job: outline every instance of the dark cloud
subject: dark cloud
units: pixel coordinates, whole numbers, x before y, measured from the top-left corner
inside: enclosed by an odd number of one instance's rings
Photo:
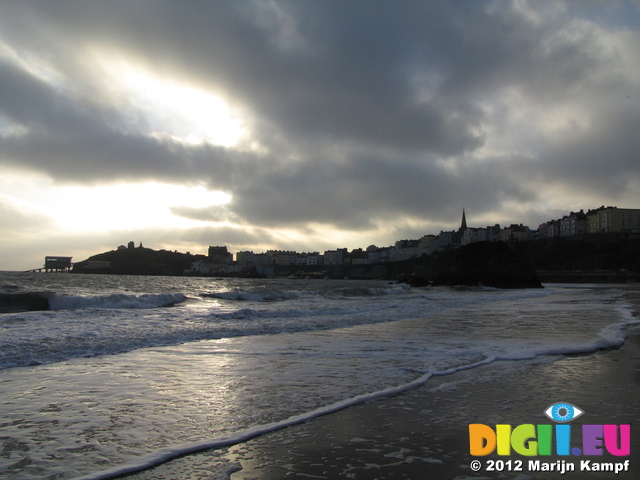
[[[628,181],[637,181],[640,176],[640,164],[638,154],[640,150],[640,137],[636,134],[640,128],[640,109],[624,108],[611,109],[604,107],[592,119],[593,124],[583,128],[576,127],[574,131],[559,138],[550,139],[544,154],[550,160],[546,165],[548,175],[574,183],[579,186],[605,191],[612,195],[629,187]]]
[[[300,228],[311,223],[332,225],[348,231],[369,231],[384,222],[393,228],[407,216],[442,224],[464,204],[482,212],[500,212],[505,203],[550,202],[544,186],[562,184],[566,196],[590,190],[595,206],[622,195],[631,196],[638,182],[638,131],[640,126],[637,52],[640,45],[637,5],[632,2],[415,2],[233,1],[188,3],[169,1],[112,1],[6,2],[0,9],[0,164],[42,171],[59,182],[92,183],[145,180],[205,185],[234,195],[232,203],[222,208],[173,207],[176,215],[205,222],[230,221],[248,225]],[[166,136],[151,136],[147,117],[116,95],[101,73],[102,63],[115,55],[162,78],[219,93],[240,111],[251,138],[237,147],[186,144]]]

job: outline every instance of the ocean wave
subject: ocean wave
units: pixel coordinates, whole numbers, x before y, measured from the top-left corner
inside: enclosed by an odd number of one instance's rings
[[[389,296],[404,295],[414,293],[416,291],[404,284],[394,284],[393,286],[387,287],[371,287],[361,286],[351,287],[353,286],[331,289],[320,294],[325,297],[337,298],[352,298],[378,296]]]
[[[147,294],[139,295],[130,295],[119,293],[107,295],[72,295],[50,292],[31,292],[27,293],[0,293],[0,313],[13,313],[52,310],[74,310],[96,308],[115,309],[119,308],[128,309],[138,309],[168,307],[185,301],[187,297],[180,293]]]
[[[374,323],[385,319],[362,318],[360,314],[377,307],[357,305],[352,308],[283,309],[273,310],[246,308],[225,312],[194,313],[188,308],[169,311],[151,310],[155,306],[182,299],[183,295],[175,294],[141,296],[113,295],[90,297],[68,296],[58,299],[60,310],[9,315],[5,315],[0,322],[0,328],[6,327],[5,336],[0,339],[0,369],[52,363],[76,357],[88,357],[121,353],[141,348],[175,345],[187,342],[252,335],[258,335],[345,327],[360,323]],[[149,308],[149,312],[136,312],[135,308]],[[107,308],[121,311],[106,314]],[[46,326],[46,331],[37,325]]]
[[[14,313],[30,311],[50,310],[49,301],[52,293],[48,292],[30,292],[28,293],[0,293],[0,313]]]
[[[316,299],[321,300],[328,298],[338,300],[365,297],[393,296],[417,293],[407,285],[395,284],[388,287],[351,286],[316,290],[253,289],[244,290],[240,289],[228,291],[199,293],[199,296],[203,298],[211,298],[232,301],[238,301],[261,302],[269,303],[283,301],[296,300],[304,296],[310,300]]]
[[[243,290],[219,292],[205,293],[200,294],[201,297],[209,298],[213,298],[225,300],[242,301],[267,302],[274,302],[298,299],[301,295],[300,291],[278,290],[264,289],[266,290],[253,290],[243,291]]]
[[[297,309],[275,310],[258,310],[249,308],[245,308],[223,313],[217,313],[213,315],[216,319],[225,320],[247,320],[292,319],[296,318],[307,319],[320,316],[326,318],[327,325],[335,326],[335,322],[344,321],[350,315],[361,313],[366,313],[366,309],[361,308],[349,310],[336,308],[332,309],[327,308],[312,310]],[[303,323],[297,327],[301,330],[307,329]],[[346,324],[350,323],[346,320]]]
[[[165,293],[163,294],[144,294],[140,295],[118,294],[82,296],[62,294],[53,294],[49,299],[49,305],[51,310],[94,309],[145,309],[165,307],[181,303],[186,300],[186,296],[180,293],[175,294],[171,293]]]
[[[73,295],[51,292],[28,292],[30,293],[0,294],[0,313],[15,313],[33,311],[60,310],[92,309],[147,309],[171,306],[184,302],[187,297],[181,293],[149,294],[136,295],[126,294],[92,295],[87,296],[79,295]]]
[[[22,288],[18,285],[14,284],[10,283],[12,284],[4,284],[0,285],[0,292],[14,292],[19,290]]]

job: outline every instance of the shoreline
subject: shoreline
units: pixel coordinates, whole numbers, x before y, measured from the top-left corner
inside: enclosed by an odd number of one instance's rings
[[[605,478],[632,479],[640,475],[640,440],[635,432],[640,404],[640,326],[629,327],[627,340],[621,348],[564,357],[552,363],[536,362],[518,365],[513,362],[492,365],[433,379],[424,386],[405,394],[360,405],[285,431],[277,432],[230,448],[226,457],[243,468],[230,476],[231,480],[299,478],[425,478],[451,479],[478,478],[561,479]],[[530,457],[541,462],[563,462],[576,464],[577,472],[532,472],[527,469],[527,458],[517,455],[502,457],[493,454],[487,457],[469,456],[468,425],[472,423],[521,425],[553,423],[541,413],[550,405],[560,401],[570,402],[584,410],[586,414],[575,424],[632,424],[631,457],[616,457],[606,454],[601,457]],[[581,459],[596,462],[619,462],[630,459],[629,470],[618,473],[578,471]],[[488,460],[525,460],[524,471],[486,472]],[[480,460],[484,468],[476,473],[470,469],[471,460]]]
[[[635,432],[640,410],[640,325],[627,326],[627,338],[622,347],[559,357],[540,357],[532,361],[505,361],[430,379],[424,386],[397,395],[370,401],[257,437],[230,447],[193,454],[126,477],[131,480],[182,479],[279,480],[285,478],[366,478],[393,479],[397,478],[480,479],[507,478],[528,479],[636,479],[640,471],[640,439]],[[477,457],[469,456],[468,425],[472,423],[494,424],[551,424],[542,412],[550,405],[560,401],[572,403],[585,411],[584,416],[575,422],[577,430],[583,424],[631,424],[631,456],[618,458],[608,454],[599,457],[550,456],[531,458],[563,469],[573,463],[577,471],[529,472],[527,458],[518,455]],[[629,462],[627,470],[619,473],[579,471],[583,460],[598,462]],[[525,460],[522,471],[485,471],[488,460]],[[636,288],[623,288],[622,292],[634,306],[637,317],[640,295]],[[479,472],[471,471],[471,460],[481,460],[483,467]]]

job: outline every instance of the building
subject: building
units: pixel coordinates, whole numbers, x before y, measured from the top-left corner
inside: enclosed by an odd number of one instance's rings
[[[419,243],[421,242],[418,240],[401,240],[397,241],[391,251],[391,261],[401,261],[410,259],[415,258],[420,256]]]
[[[209,261],[214,264],[228,264],[232,263],[233,258],[232,254],[228,252],[226,246],[209,246],[208,253]]]
[[[459,232],[453,231],[441,231],[439,235],[438,234],[439,240],[439,248],[443,249],[447,247],[455,247],[459,246],[460,242],[460,236]]]
[[[580,212],[572,212],[559,220],[559,236],[564,237],[572,237],[586,234],[587,230],[587,220],[586,215],[581,209]]]
[[[367,248],[368,263],[371,264],[385,263],[391,261],[391,253],[392,247],[384,247],[378,248],[374,246],[371,246]]]
[[[441,231],[439,235],[439,248],[442,249],[449,247],[458,248],[462,243],[462,238],[464,233],[468,228],[466,220],[466,213],[464,207],[463,209],[461,223],[460,228],[456,231]]]
[[[500,224],[496,224],[493,226],[488,226],[484,228],[479,228],[477,232],[477,241],[495,241],[495,239],[501,230]]]
[[[350,259],[352,265],[364,265],[369,264],[369,253],[361,248],[351,250],[349,255]]]
[[[461,226],[459,230],[462,234],[467,229],[466,216],[465,209],[463,208],[461,224]]]
[[[236,253],[236,260],[237,264],[244,267],[263,266],[269,265],[269,258],[266,253],[262,253],[256,254],[251,251],[242,251]]]
[[[508,227],[506,227],[500,231],[498,235],[496,240],[501,241],[509,242],[510,241],[525,241],[533,239],[533,233],[529,227],[521,224],[517,225],[513,224]]]
[[[419,248],[424,249],[428,249],[430,243],[437,239],[437,236],[429,234],[423,236],[419,239],[418,244]]]
[[[211,274],[218,270],[219,265],[200,259],[193,262],[191,262],[191,273],[204,274]]]
[[[439,236],[439,247],[443,248],[447,246],[451,246],[455,247],[467,245],[477,242],[488,241],[498,241],[501,237],[501,228],[499,224],[482,228],[468,227],[466,219],[466,211],[463,209],[461,224],[459,231],[441,232]],[[506,234],[503,236],[509,236]]]
[[[477,242],[478,240],[478,228],[466,228],[462,234],[460,241],[460,245],[462,246]]]
[[[605,207],[603,206],[595,210],[588,211],[586,215],[586,225],[587,233],[591,234],[602,233],[636,233],[640,232],[640,209],[620,209],[616,207]]]
[[[537,238],[542,239],[559,237],[560,233],[560,220],[551,220],[540,225],[539,226],[537,232]]]
[[[322,256],[317,252],[313,252],[309,253],[302,253],[298,255],[296,260],[296,264],[300,266],[313,266],[322,265]]]
[[[236,261],[239,265],[246,266],[256,266],[256,254],[251,251],[241,251],[236,253]]]
[[[269,260],[269,264],[273,265],[284,266],[296,265],[297,261],[298,253],[291,251],[286,251],[270,250],[266,252],[266,254]]]
[[[50,271],[55,272],[62,272],[69,271],[72,266],[72,257],[52,256],[46,256],[45,259],[44,269],[48,272]]]
[[[490,242],[497,241],[500,236],[501,228],[499,224],[482,228],[468,228],[461,234],[460,245],[466,245],[477,242],[488,241]]]
[[[341,249],[333,250],[329,250],[324,252],[324,265],[343,265],[347,255],[347,251],[346,247]]]

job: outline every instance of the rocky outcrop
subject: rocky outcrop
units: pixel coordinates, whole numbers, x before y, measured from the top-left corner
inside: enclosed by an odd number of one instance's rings
[[[531,263],[525,258],[510,250],[509,246],[503,242],[478,242],[459,248],[456,253],[450,265],[445,266],[437,275],[432,285],[437,286],[487,286],[499,288],[541,288],[542,286]]]

